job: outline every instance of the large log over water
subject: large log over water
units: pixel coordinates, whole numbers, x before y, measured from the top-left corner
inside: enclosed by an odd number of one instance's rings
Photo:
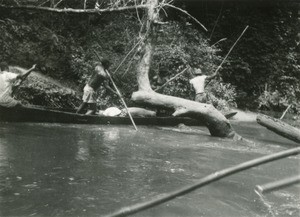
[[[223,137],[234,137],[236,134],[226,117],[211,105],[199,103],[192,101],[176,97],[164,95],[154,92],[151,87],[148,74],[151,64],[153,49],[152,39],[155,26],[152,25],[156,20],[159,14],[157,10],[158,0],[148,0],[147,2],[149,6],[148,11],[148,16],[146,28],[143,38],[145,39],[143,44],[140,47],[141,52],[142,54],[139,63],[137,67],[137,71],[138,91],[133,93],[131,99],[136,102],[141,104],[174,109],[173,116],[185,116],[197,119],[205,123],[209,130],[212,136]]]
[[[211,105],[196,102],[176,97],[160,94],[153,91],[137,91],[139,92],[134,92],[132,96],[132,100],[138,103],[143,104],[160,107],[170,108],[175,110],[172,116],[185,116],[193,118],[205,123],[209,130],[212,136],[225,137],[234,137],[235,133],[228,119],[224,115]]]
[[[300,144],[300,131],[299,129],[294,127],[279,120],[265,115],[260,114],[260,115],[257,116],[257,122],[261,125],[274,132],[279,135],[296,142]]]
[[[194,101],[188,100],[182,98],[165,95],[154,92],[151,87],[148,75],[149,70],[151,61],[152,51],[152,44],[148,42],[145,45],[144,50],[144,54],[139,63],[137,70],[137,77],[139,89],[138,91],[133,93],[131,99],[137,103],[145,105],[149,105],[159,107],[170,108],[175,110],[172,116],[185,116],[193,118],[205,123],[209,130],[212,136],[223,137],[232,137],[236,136],[236,134],[232,127],[230,123],[226,117],[214,107],[212,105],[200,103]]]

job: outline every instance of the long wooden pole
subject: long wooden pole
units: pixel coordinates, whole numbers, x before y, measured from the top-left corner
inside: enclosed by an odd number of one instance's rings
[[[160,197],[143,203],[139,203],[135,205],[123,208],[111,214],[104,216],[105,217],[118,217],[122,216],[122,217],[130,215],[150,208],[161,204],[171,200],[177,197],[184,195],[202,187],[226,177],[250,168],[270,162],[290,156],[300,154],[300,147],[295,148],[269,155],[258,158],[239,164],[235,166],[224,169],[216,172],[203,178],[197,183],[183,188]]]
[[[241,34],[232,46],[224,58],[221,63],[217,68],[213,74],[217,74],[218,72],[221,68],[224,63],[235,46],[240,39],[246,31],[247,30],[249,26],[247,25]],[[205,85],[205,86],[209,84],[211,80]]]
[[[280,120],[282,120],[291,106],[291,104],[290,104],[283,113],[281,117],[280,116]]]
[[[32,71],[36,68],[36,64],[34,64],[31,68],[24,73],[23,72],[24,76],[23,76],[19,79],[17,84],[15,84],[15,88],[12,92],[12,94],[14,94],[17,88],[18,87],[23,83]]]
[[[112,78],[107,70],[105,70],[111,81],[121,100],[128,114],[133,125],[136,131],[137,130],[138,130],[135,123],[129,110],[121,94]]]
[[[113,85],[124,106],[128,114],[133,125],[136,131],[137,130],[138,130],[135,123],[129,110],[120,92],[112,78],[109,72],[107,71],[109,70],[105,70],[106,73]],[[101,60],[101,59],[97,52],[94,50],[93,50],[99,60],[100,62]]]
[[[36,64],[34,64],[31,68],[24,73],[22,73],[26,76],[23,76],[16,81],[15,83],[11,83],[1,95],[0,98],[1,98],[7,94],[11,87],[15,86],[15,88],[16,89],[12,90],[11,94],[12,96],[15,92],[18,86],[19,87],[29,75],[29,73],[33,71],[35,68]]]
[[[175,76],[171,78],[167,81],[161,86],[155,89],[154,91],[157,91],[161,89],[167,85],[169,83],[179,76],[186,72],[186,70],[190,67],[188,67],[186,68],[179,73],[175,75]]]
[[[271,192],[272,191],[277,190],[290,186],[294,184],[300,183],[300,175],[295,176],[291,177],[290,177],[273,182],[268,183],[263,185],[257,185],[255,188],[255,190],[259,192],[260,194],[265,193]]]
[[[229,51],[221,63],[216,70],[215,73],[218,72],[218,71],[224,63],[225,61],[228,57],[231,52],[237,43],[246,31],[247,30],[249,26],[247,25],[241,34],[230,49]]]

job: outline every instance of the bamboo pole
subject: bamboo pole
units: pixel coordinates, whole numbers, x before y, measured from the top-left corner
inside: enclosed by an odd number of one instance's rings
[[[290,104],[283,113],[281,117],[280,116],[280,120],[282,120],[291,106],[291,104]]]
[[[250,168],[270,162],[284,158],[290,156],[300,154],[300,148],[295,148],[269,155],[268,155],[248,161],[216,172],[205,177],[199,180],[199,182],[194,184],[164,195],[155,199],[145,202],[136,204],[132,206],[125,207],[111,214],[104,216],[105,217],[121,217],[128,216],[161,204],[191,192],[197,189],[219,180],[226,177]]]
[[[247,25],[241,34],[232,46],[224,58],[221,63],[217,68],[213,74],[217,74],[218,72],[221,68],[224,63],[233,49],[237,43],[239,41],[246,31],[248,29],[249,25]],[[211,80],[205,85],[206,87],[210,82]]]
[[[105,70],[111,81],[121,100],[128,114],[133,125],[136,131],[137,130],[138,130],[135,123],[129,110],[121,94],[116,85],[111,76],[107,70]]]
[[[106,73],[113,85],[124,106],[128,114],[133,125],[136,131],[137,130],[138,130],[135,123],[129,110],[120,92],[112,78],[109,72],[107,71],[109,70],[105,70]],[[97,52],[94,50],[93,50],[99,60],[100,62],[101,60],[101,59]]]
[[[260,193],[260,194],[264,193],[268,193],[272,191],[277,190],[290,186],[294,184],[300,183],[300,175],[295,176],[291,177],[290,177],[273,182],[267,183],[263,185],[256,185],[255,190],[256,191]]]
[[[167,85],[169,83],[181,75],[184,74],[189,67],[186,68],[179,73],[175,75],[175,76],[171,78],[167,81],[161,86],[155,89],[154,91],[157,91],[161,89]]]

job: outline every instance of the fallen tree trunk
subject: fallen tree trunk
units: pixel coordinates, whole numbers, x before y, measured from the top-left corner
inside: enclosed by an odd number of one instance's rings
[[[282,136],[295,142],[300,143],[300,131],[299,129],[292,126],[283,122],[278,119],[272,118],[268,116],[260,114],[260,115],[257,116],[257,122],[261,125],[274,132],[277,134]]]
[[[212,105],[200,103],[176,97],[160,94],[153,91],[137,91],[132,94],[132,100],[140,104],[161,107],[174,109],[175,111],[172,116],[184,116],[193,118],[205,123],[210,132],[211,136],[224,137],[233,137],[236,135],[228,119]]]
[[[240,138],[240,136],[236,134],[232,127],[230,123],[226,117],[213,106],[208,104],[199,103],[194,101],[188,100],[182,98],[165,95],[154,92],[151,87],[148,75],[149,70],[151,61],[152,53],[152,46],[149,42],[145,44],[143,57],[142,57],[137,69],[137,77],[139,89],[138,91],[132,94],[131,100],[139,104],[146,105],[163,108],[170,108],[174,110],[173,116],[184,116],[193,118],[205,123],[209,130],[212,136],[221,137]]]
[[[145,38],[144,43],[140,46],[143,54],[137,67],[137,71],[138,91],[133,93],[131,99],[135,102],[140,104],[153,106],[158,107],[170,108],[175,110],[172,116],[185,116],[190,117],[196,119],[205,123],[209,130],[212,136],[223,137],[233,137],[240,138],[235,132],[231,126],[230,123],[223,114],[213,107],[212,105],[200,103],[176,97],[160,94],[153,91],[151,87],[148,74],[150,69],[152,57],[153,49],[152,41],[153,33],[153,27],[155,30],[155,26],[151,25],[157,19],[159,14],[157,10],[158,0],[148,0],[147,4],[149,5],[148,12],[148,17],[146,26],[146,30],[144,34],[143,38]]]

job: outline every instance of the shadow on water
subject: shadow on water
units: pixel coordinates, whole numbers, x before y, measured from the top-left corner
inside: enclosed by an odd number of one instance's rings
[[[16,124],[0,123],[0,216],[97,216],[109,213],[121,207],[130,205],[153,198],[160,195],[194,183],[201,178],[214,172],[264,155],[274,153],[292,147],[294,143],[284,139],[254,124],[234,124],[235,129],[244,137],[255,142],[236,141],[210,137],[206,128],[198,127],[180,129],[174,128],[140,127],[137,133],[132,127],[126,126],[67,125],[43,124]],[[265,183],[299,172],[299,157],[291,157],[248,170],[209,185],[194,192],[171,201],[154,208],[135,215],[136,216],[160,216],[164,217],[201,216],[210,217],[267,216],[271,214],[269,210],[254,191],[254,185]],[[266,199],[272,203],[272,207],[275,216],[300,216],[300,201],[299,190],[297,186],[280,192],[269,194]]]

